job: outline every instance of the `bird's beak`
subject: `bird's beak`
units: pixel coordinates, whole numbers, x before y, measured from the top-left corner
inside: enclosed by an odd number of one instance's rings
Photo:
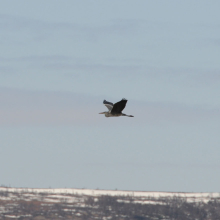
[[[98,113],[101,114],[105,114],[105,112],[100,112],[102,113]]]

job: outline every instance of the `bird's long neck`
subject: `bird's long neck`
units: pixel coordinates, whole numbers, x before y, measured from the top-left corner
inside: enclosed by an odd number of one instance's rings
[[[110,113],[108,112],[102,112],[98,114],[104,114],[106,118],[107,117],[110,117]]]

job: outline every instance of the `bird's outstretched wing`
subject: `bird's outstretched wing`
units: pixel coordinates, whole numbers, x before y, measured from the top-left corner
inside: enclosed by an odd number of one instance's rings
[[[127,101],[126,99],[122,99],[122,100],[114,104],[114,105],[111,112],[120,113],[122,112],[126,105]]]
[[[111,111],[113,107],[113,103],[109,102],[105,100],[104,99],[103,104],[109,109],[107,110]]]

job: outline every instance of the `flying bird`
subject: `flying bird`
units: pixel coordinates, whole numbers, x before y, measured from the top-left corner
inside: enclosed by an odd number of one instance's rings
[[[131,115],[127,115],[123,113],[122,112],[126,105],[127,101],[126,99],[122,99],[122,100],[114,104],[105,100],[104,99],[103,104],[107,107],[109,111],[105,112],[98,113],[101,114],[105,114],[105,117],[115,117],[122,116],[135,117]]]

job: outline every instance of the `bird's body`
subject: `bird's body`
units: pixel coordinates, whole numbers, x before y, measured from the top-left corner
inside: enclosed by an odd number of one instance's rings
[[[131,115],[127,115],[123,113],[122,112],[126,105],[127,101],[126,99],[122,99],[122,100],[114,104],[105,100],[104,99],[103,104],[107,107],[109,111],[105,112],[98,113],[101,114],[105,114],[105,117],[115,117],[122,116],[135,117]]]

